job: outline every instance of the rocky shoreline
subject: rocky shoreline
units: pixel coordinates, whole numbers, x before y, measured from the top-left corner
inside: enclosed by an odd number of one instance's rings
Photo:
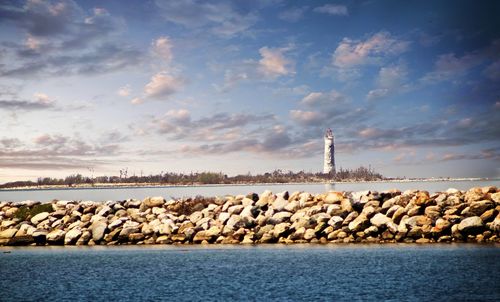
[[[19,245],[111,245],[134,244],[227,244],[290,243],[384,243],[403,242],[407,243],[458,242],[481,242],[500,243],[500,191],[495,187],[484,187],[461,191],[453,189],[433,194],[423,191],[414,190],[402,192],[396,190],[381,192],[331,192],[313,195],[306,192],[282,193],[274,194],[268,190],[263,193],[213,198],[198,198],[166,201],[161,197],[149,197],[143,200],[133,200],[99,202],[89,201],[55,201],[43,204],[34,201],[14,202],[0,202],[0,245],[14,246]]]

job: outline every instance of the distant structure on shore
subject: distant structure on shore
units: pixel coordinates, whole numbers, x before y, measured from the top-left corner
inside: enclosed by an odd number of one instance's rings
[[[325,134],[324,137],[325,146],[324,151],[324,164],[323,173],[335,175],[336,173],[335,163],[334,144],[334,136],[332,131],[329,127],[329,129],[327,129]]]

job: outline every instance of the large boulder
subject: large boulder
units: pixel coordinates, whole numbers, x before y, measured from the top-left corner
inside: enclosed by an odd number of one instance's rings
[[[474,217],[469,217],[462,220],[458,225],[458,231],[462,232],[463,233],[468,233],[477,231],[483,228],[484,224],[480,217],[476,216],[472,216]]]
[[[50,244],[63,244],[66,232],[62,230],[57,229],[52,231],[46,235],[46,241]]]
[[[388,217],[383,214],[379,213],[377,213],[370,219],[370,223],[375,226],[379,228],[382,226],[386,225],[388,223],[393,221]]]
[[[151,208],[156,207],[161,207],[164,205],[165,201],[163,197],[159,196],[155,197],[148,197],[143,200],[143,204],[147,207]]]
[[[104,235],[105,232],[107,228],[107,224],[105,219],[98,219],[94,221],[88,229],[91,231],[92,235],[92,239],[95,243],[103,239]]]
[[[32,217],[30,221],[31,221],[32,224],[36,226],[37,225],[41,222],[49,217],[49,212],[42,212]]]
[[[290,223],[283,222],[285,223],[280,223],[275,226],[273,230],[273,233],[275,238],[284,237],[286,236],[290,228]]]
[[[464,198],[467,203],[471,203],[475,201],[478,201],[484,199],[485,195],[485,194],[482,189],[482,188],[477,187],[471,189],[466,192]]]
[[[477,201],[471,202],[469,210],[469,213],[473,215],[474,216],[479,216],[483,214],[486,211],[495,207],[494,202],[489,200],[480,200],[482,201]]]
[[[82,231],[78,228],[73,228],[67,232],[65,236],[64,243],[66,245],[74,244],[82,234]]]
[[[284,210],[285,207],[288,203],[288,201],[284,198],[282,196],[278,196],[274,201],[272,204],[272,208],[276,211],[280,211]]]
[[[359,216],[355,218],[352,222],[349,223],[348,227],[352,232],[356,232],[364,230],[368,225],[369,224],[369,220],[367,216],[364,214],[360,214]]]

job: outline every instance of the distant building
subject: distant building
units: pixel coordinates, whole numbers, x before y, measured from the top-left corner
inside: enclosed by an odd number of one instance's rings
[[[333,133],[331,129],[327,129],[324,138],[325,145],[324,154],[324,164],[323,173],[328,174],[333,174],[333,176],[336,172],[335,163],[334,141],[334,137]]]

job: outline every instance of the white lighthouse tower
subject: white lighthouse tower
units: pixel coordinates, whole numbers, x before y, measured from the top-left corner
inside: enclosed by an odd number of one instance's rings
[[[327,130],[324,137],[325,146],[324,153],[324,164],[323,173],[328,174],[332,174],[333,176],[336,172],[335,164],[334,143],[334,137],[333,133],[331,129],[327,129]]]

